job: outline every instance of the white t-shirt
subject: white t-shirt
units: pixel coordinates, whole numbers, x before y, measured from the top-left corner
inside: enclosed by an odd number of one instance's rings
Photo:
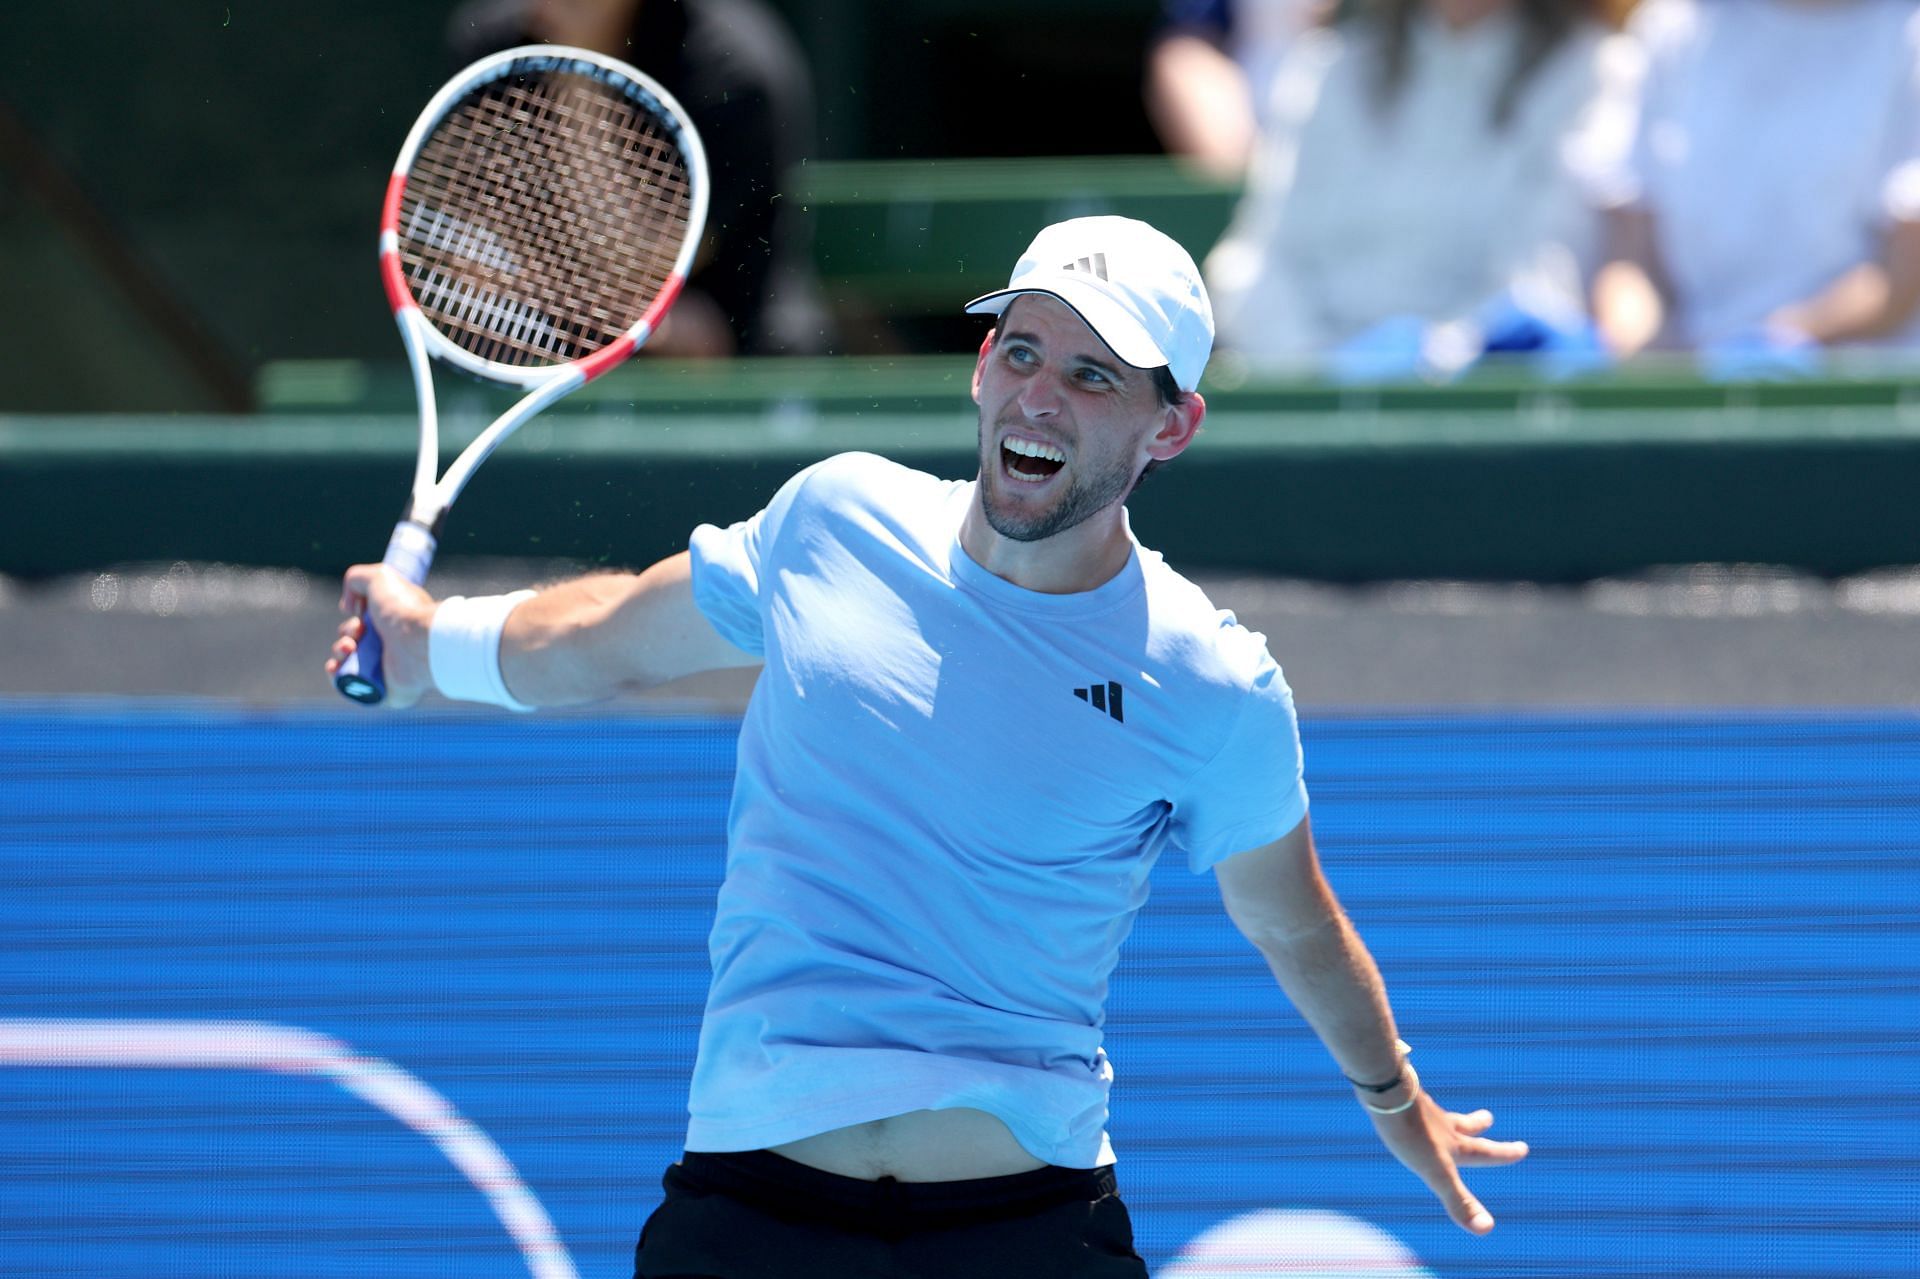
[[[1541,315],[1573,320],[1582,314],[1583,267],[1597,249],[1595,217],[1572,168],[1568,143],[1597,96],[1602,31],[1587,27],[1564,42],[1528,79],[1504,128],[1491,121],[1523,30],[1515,17],[1498,13],[1457,32],[1423,13],[1414,19],[1408,72],[1398,97],[1383,111],[1376,95],[1377,33],[1368,25],[1312,32],[1296,41],[1276,80],[1267,123],[1234,222],[1204,264],[1222,345],[1261,362],[1299,361],[1323,354],[1385,319],[1413,314],[1431,322],[1458,319],[1511,288]]]
[[[1316,11],[1315,0],[1240,0],[1230,6],[1233,15],[1232,54],[1245,73],[1257,125],[1262,125],[1271,99],[1272,85],[1291,43],[1309,28]]]
[[[1719,0],[1647,0],[1631,29],[1644,52],[1645,71],[1637,93],[1611,102],[1608,111],[1625,119],[1632,145],[1602,192],[1612,204],[1644,207],[1653,213],[1660,252],[1673,284],[1680,341],[1705,346],[1758,330],[1775,309],[1818,293],[1846,271],[1877,256],[1888,222],[1920,220],[1920,19],[1911,0]],[[1920,342],[1918,323],[1893,343],[1908,347]]]
[[[1105,1127],[1111,1070],[1101,1043],[1107,981],[1162,849],[1176,848],[1194,872],[1286,834],[1307,810],[1291,695],[1261,636],[1244,629],[1144,547],[1112,581],[1088,593],[1046,596],[1019,588],[975,565],[957,540],[975,486],[941,480],[869,455],[849,453],[800,472],[759,515],[725,530],[703,525],[691,538],[695,600],[723,637],[767,659],[741,730],[725,877],[710,943],[713,976],[691,1089],[689,1151],[753,1150],[916,1109],[975,1107],[1000,1117],[1030,1153],[1057,1166],[1092,1167],[1113,1161]]]

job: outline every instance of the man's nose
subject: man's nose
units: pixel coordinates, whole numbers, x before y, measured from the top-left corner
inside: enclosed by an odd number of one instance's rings
[[[1053,416],[1059,412],[1062,404],[1062,397],[1059,389],[1052,384],[1051,380],[1043,376],[1031,379],[1023,385],[1017,402],[1023,413],[1030,419],[1038,419]]]

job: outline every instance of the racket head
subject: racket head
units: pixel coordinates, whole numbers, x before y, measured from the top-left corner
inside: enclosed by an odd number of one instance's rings
[[[401,149],[382,209],[380,269],[396,315],[412,308],[425,322],[414,326],[433,354],[478,377],[530,386],[573,368],[592,376],[617,363],[647,338],[677,294],[699,248],[708,202],[707,164],[701,141],[679,103],[650,77],[622,62],[588,50],[546,45],[511,49],[481,60],[456,75],[427,105]]]

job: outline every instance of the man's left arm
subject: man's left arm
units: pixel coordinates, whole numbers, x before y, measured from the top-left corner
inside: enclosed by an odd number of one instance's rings
[[[1486,1109],[1463,1115],[1445,1111],[1426,1094],[1399,1049],[1396,1029],[1379,971],[1321,871],[1307,819],[1274,843],[1234,855],[1214,867],[1224,903],[1236,926],[1263,954],[1286,995],[1304,1016],[1350,1081],[1386,1147],[1438,1196],[1457,1225],[1479,1235],[1493,1229],[1493,1217],[1463,1183],[1460,1167],[1513,1164],[1529,1153],[1525,1142],[1491,1140],[1483,1136],[1494,1120]]]

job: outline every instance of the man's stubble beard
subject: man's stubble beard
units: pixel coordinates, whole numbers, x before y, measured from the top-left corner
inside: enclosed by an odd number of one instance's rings
[[[989,526],[998,534],[1011,540],[1031,544],[1071,529],[1116,502],[1125,499],[1138,481],[1126,457],[1116,458],[1111,466],[1088,476],[1075,475],[1051,508],[1029,519],[1021,520],[1005,509],[996,509],[1002,483],[998,445],[991,444],[983,414],[979,426],[979,483],[982,507]]]

